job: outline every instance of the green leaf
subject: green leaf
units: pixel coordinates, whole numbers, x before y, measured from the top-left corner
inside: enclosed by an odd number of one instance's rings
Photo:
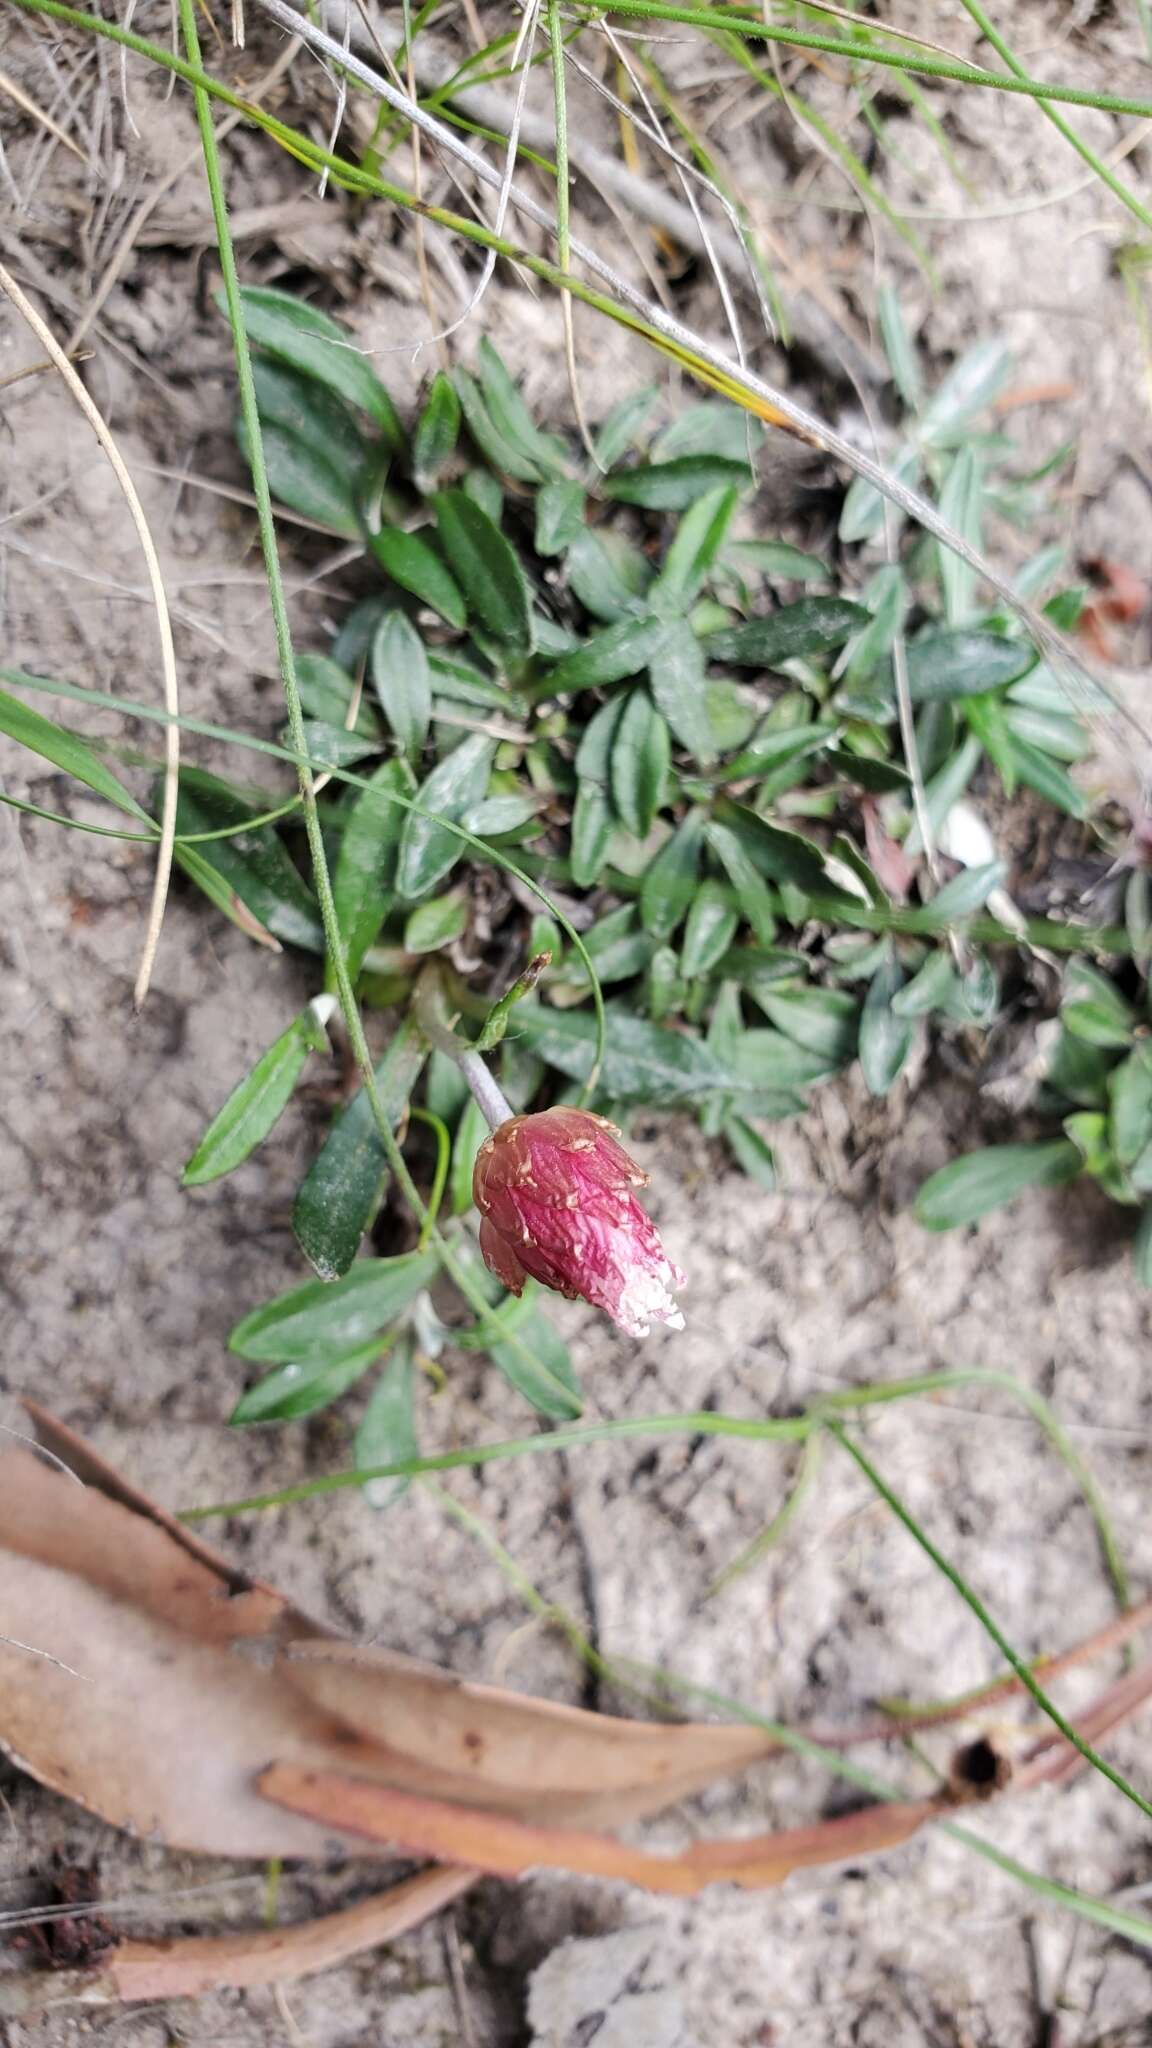
[[[708,844],[723,866],[737,895],[741,911],[751,927],[759,944],[769,947],[775,937],[777,924],[773,897],[737,834],[727,825],[713,821],[706,827]]]
[[[516,654],[528,654],[532,643],[531,605],[525,576],[509,543],[487,514],[461,490],[439,491],[433,498],[439,536],[450,566],[472,610],[485,629]]]
[[[330,1281],[349,1270],[381,1198],[387,1167],[368,1092],[361,1087],[334,1124],[298,1190],[292,1216],[293,1231],[304,1253],[323,1280]],[[403,1116],[428,1052],[411,1022],[404,1023],[375,1069],[376,1089],[388,1120],[394,1129]]]
[[[942,887],[931,900],[931,910],[943,919],[954,920],[964,917],[981,908],[992,891],[1003,883],[1006,873],[1005,863],[998,860],[987,864],[965,869]]]
[[[610,767],[611,789],[615,810],[626,827],[641,841],[646,838],[663,797],[671,754],[668,727],[645,688],[630,691],[615,736]]]
[[[468,899],[462,891],[456,890],[421,904],[411,911],[406,921],[402,946],[407,953],[421,954],[437,951],[460,937],[467,928],[469,912]]]
[[[705,880],[696,890],[688,915],[681,954],[681,972],[688,981],[708,974],[728,950],[738,929],[740,915],[731,905],[728,891],[716,881]]]
[[[958,977],[947,952],[942,948],[929,954],[919,970],[891,999],[892,1010],[897,1016],[914,1018],[930,1014],[933,1010],[945,1008],[956,996],[960,986]]]
[[[1027,744],[1066,762],[1075,762],[1085,757],[1090,748],[1084,726],[1077,718],[1032,709],[1009,701],[1004,712],[1010,732]]]
[[[440,614],[452,626],[462,630],[467,622],[467,609],[459,587],[435,550],[420,535],[395,527],[385,527],[369,537],[371,550],[392,581]]]
[[[919,409],[922,395],[922,382],[919,363],[905,324],[898,292],[889,282],[881,284],[877,297],[877,311],[882,341],[897,390],[906,408],[913,413]]]
[[[356,540],[362,536],[362,522],[352,483],[317,446],[284,429],[269,423],[262,428],[261,436],[265,468],[272,497],[295,512],[334,533]],[[237,427],[237,441],[247,461],[251,458],[243,425]]]
[[[858,1054],[866,1086],[874,1096],[885,1096],[894,1084],[907,1060],[915,1035],[915,1023],[892,1009],[892,1001],[903,986],[905,978],[899,962],[892,956],[878,968],[869,985],[860,1018]]]
[[[362,734],[321,720],[305,720],[304,725],[305,749],[312,767],[318,771],[350,767],[381,751],[381,735]],[[285,742],[289,743],[291,735],[286,731]]]
[[[844,683],[849,690],[858,690],[873,677],[886,656],[890,655],[897,634],[901,631],[910,599],[908,584],[903,571],[897,564],[885,564],[871,579],[864,594],[871,617],[848,644],[843,662]]]
[[[723,1125],[723,1134],[737,1162],[746,1174],[769,1192],[774,1192],[778,1186],[774,1156],[767,1142],[751,1124],[739,1117],[731,1117]]]
[[[323,458],[354,496],[354,485],[367,465],[371,452],[346,404],[310,377],[273,360],[256,356],[251,364],[262,430],[275,426]]]
[[[478,1152],[488,1133],[488,1124],[477,1104],[469,1096],[462,1109],[454,1140],[448,1189],[451,1213],[457,1215],[466,1213],[472,1206],[473,1173]]]
[[[397,610],[385,613],[374,636],[370,656],[370,675],[377,698],[393,733],[409,757],[419,755],[429,730],[431,711],[431,689],[428,664],[423,641],[407,617]]]
[[[651,693],[673,734],[701,767],[711,764],[716,752],[709,710],[705,656],[699,641],[686,620],[674,620],[665,627],[662,637],[648,659],[648,680]]]
[[[201,1186],[234,1170],[269,1134],[288,1102],[310,1051],[327,1049],[327,1041],[311,1006],[303,1011],[262,1056],[247,1076],[239,1083],[208,1127],[184,1169],[182,1186]]]
[[[978,551],[982,545],[982,525],[983,481],[981,465],[972,444],[968,442],[961,446],[950,466],[939,497],[940,515]],[[951,626],[961,626],[972,615],[976,576],[970,564],[943,543],[937,543],[939,573],[944,596],[945,617]]]
[[[418,487],[424,495],[430,492],[454,452],[460,431],[461,411],[459,400],[450,380],[442,370],[434,378],[414,435],[412,456],[413,472]]]
[[[746,461],[702,454],[681,456],[664,463],[648,464],[617,472],[602,479],[601,490],[605,498],[654,510],[681,511],[717,487],[733,487],[738,491],[749,488],[754,480]]]
[[[1136,1012],[1106,976],[1078,959],[1069,965],[1065,982],[1065,996],[1061,1009],[1061,1019],[1067,1031],[1097,1047],[1126,1049],[1131,1045],[1137,1023]]]
[[[613,623],[636,614],[638,593],[626,571],[625,565],[629,557],[623,556],[618,546],[609,547],[607,535],[592,532],[585,528],[574,539],[568,549],[565,562],[565,576],[570,591],[593,617]],[[646,576],[642,588],[646,587]]]
[[[733,563],[739,570],[757,574],[774,581],[820,582],[830,580],[828,566],[818,558],[782,541],[740,540],[730,544],[725,552],[724,561]]]
[[[490,417],[505,437],[534,458],[543,476],[565,477],[569,470],[568,451],[562,439],[542,432],[536,424],[517,386],[487,335],[481,337],[478,354],[480,381]]]
[[[925,807],[934,832],[938,831],[953,806],[963,794],[982,757],[981,747],[973,735],[969,735],[960,747],[929,780],[925,787]],[[914,823],[904,842],[905,852],[911,856],[922,852],[923,848],[918,824]]]
[[[658,941],[665,941],[675,932],[690,906],[696,890],[703,833],[704,815],[699,809],[689,811],[645,871],[641,887],[641,915],[646,930]]]
[[[817,654],[844,643],[854,631],[869,625],[869,615],[859,604],[837,597],[813,597],[801,599],[774,612],[708,636],[708,657],[757,668],[779,667],[784,661]]]
[[[606,861],[615,821],[608,799],[599,784],[593,781],[580,781],[571,820],[570,867],[572,881],[578,888],[587,889],[594,886]]]
[[[460,481],[460,488],[487,516],[498,527],[503,517],[504,492],[496,477],[488,469],[474,468],[467,471]]]
[[[415,1418],[416,1363],[414,1338],[407,1331],[397,1343],[373,1390],[354,1439],[354,1463],[361,1472],[416,1459],[420,1453]],[[366,1479],[363,1490],[368,1504],[379,1511],[391,1506],[410,1488],[409,1477]]]
[[[651,385],[630,394],[611,408],[594,438],[593,444],[598,465],[605,470],[611,469],[628,448],[635,443],[640,427],[651,412],[659,396],[659,386]]]
[[[425,649],[434,697],[473,706],[480,709],[494,709],[505,713],[509,712],[509,694],[506,688],[493,677],[457,656],[447,654],[442,648]]]
[[[401,805],[388,800],[390,796],[412,797],[416,787],[415,778],[406,760],[396,757],[383,762],[356,796],[347,817],[333,871],[333,895],[350,978],[355,981],[368,948],[375,940],[391,903],[397,852],[406,814]]]
[[[387,447],[397,453],[404,447],[404,434],[392,400],[347,330],[314,307],[273,288],[249,286],[240,289],[245,329],[250,343],[303,372],[369,415],[379,429]],[[222,308],[223,294],[216,299]]]
[[[1088,802],[1063,769],[1047,754],[1029,744],[1013,733],[1011,737],[1011,751],[1019,779],[1075,819],[1082,820],[1088,816]]]
[[[1147,1041],[1143,1041],[1112,1072],[1108,1081],[1112,1145],[1120,1165],[1129,1167],[1152,1142],[1152,1050]]]
[[[1114,1049],[1090,1045],[1067,1030],[1062,1029],[1049,1059],[1045,1086],[1057,1097],[1086,1107],[1101,1108],[1106,1105],[1108,1076],[1117,1061]]]
[[[747,806],[725,797],[716,804],[716,817],[730,827],[760,873],[773,882],[791,885],[808,893],[836,894],[826,877],[822,854],[814,844],[800,835],[772,825]]]
[[[115,805],[119,810],[148,825],[154,824],[149,815],[85,741],[44,717],[7,692],[0,690],[0,730]],[[8,672],[10,679],[19,680],[19,671]]]
[[[605,1098],[619,1100],[637,1099],[660,1105],[694,1102],[703,1093],[740,1089],[740,1077],[723,1067],[706,1045],[682,1032],[667,1030],[613,1007],[607,1013],[606,1049],[599,1085]],[[559,1011],[543,1005],[523,1004],[518,1011],[515,1028],[541,1058],[574,1080],[587,1081],[593,1067],[596,1049],[596,1020],[588,1010]]]
[[[846,494],[838,526],[838,538],[847,545],[856,545],[884,533],[887,501],[875,486],[863,477],[856,476]],[[887,466],[889,474],[912,489],[919,483],[923,466],[920,450],[916,443],[907,443],[897,449]],[[894,508],[891,516],[895,522],[902,516]]]
[[[435,1276],[439,1263],[436,1252],[416,1252],[389,1259],[371,1258],[357,1261],[343,1278],[332,1281],[312,1280],[253,1311],[236,1325],[228,1338],[231,1351],[254,1360],[313,1361],[320,1354],[344,1353],[375,1338]]]
[[[990,404],[1004,386],[1014,367],[1012,355],[1001,339],[990,338],[979,342],[956,362],[923,411],[920,423],[920,434],[925,444],[938,450],[953,446],[965,437],[972,418]]]
[[[1035,662],[1035,652],[1029,643],[980,629],[930,628],[908,643],[907,650],[909,693],[918,702],[941,698],[949,699],[996,690],[1021,676]]]
[[[1007,1204],[1031,1186],[1055,1186],[1075,1176],[1081,1169],[1081,1152],[1068,1138],[1045,1142],[999,1145],[972,1152],[950,1162],[923,1183],[915,1200],[914,1213],[924,1228],[941,1231],[972,1223],[990,1211]]]
[[[644,971],[655,948],[655,942],[651,935],[637,927],[635,905],[626,904],[600,918],[585,935],[585,943],[601,983],[610,983],[628,979]],[[583,964],[572,960],[565,978],[577,982],[587,980]]]
[[[771,1022],[793,1042],[837,1066],[845,1064],[856,1050],[860,1011],[858,1000],[844,991],[810,985],[798,988],[766,986],[757,992],[756,1000]]]
[[[508,1381],[540,1413],[558,1419],[572,1419],[581,1415],[583,1403],[579,1386],[564,1340],[533,1303],[516,1321],[512,1335],[507,1340],[488,1343],[488,1356]]]
[[[452,371],[452,381],[465,418],[469,434],[483,457],[499,475],[524,483],[540,483],[544,473],[534,455],[523,448],[493,417],[481,385],[463,368]]]
[[[540,801],[526,792],[524,795],[498,794],[485,798],[465,812],[460,821],[463,826],[478,837],[495,838],[516,831],[539,814]]]
[[[556,694],[570,690],[605,685],[639,674],[663,642],[668,630],[666,622],[652,617],[629,617],[594,634],[575,652],[564,657],[553,670],[550,680],[551,691]]]
[[[592,782],[606,788],[610,779],[612,755],[620,722],[628,701],[627,693],[620,693],[601,706],[592,716],[585,727],[578,746],[574,764],[577,777],[581,784]]]
[[[785,727],[762,727],[749,744],[724,764],[715,777],[717,781],[727,784],[755,777],[762,777],[798,763],[813,752],[823,751],[831,764],[846,759],[854,772],[857,763],[856,756],[840,756],[833,750],[827,749],[827,742],[839,729],[831,724],[803,723]],[[894,786],[905,787],[907,779],[901,771]]]
[[[676,456],[721,456],[747,465],[751,433],[754,444],[763,437],[759,423],[741,408],[725,400],[707,399],[680,410],[653,441],[651,451],[653,459],[663,463]]]
[[[584,530],[586,500],[583,486],[571,479],[557,479],[544,483],[536,497],[534,542],[537,554],[551,556],[563,553]]]
[[[653,610],[666,617],[673,617],[687,608],[702,586],[725,542],[738,501],[738,491],[734,485],[721,485],[700,497],[684,515],[666,555],[660,574],[650,589],[649,598]]]
[[[1112,1200],[1129,1205],[1136,1205],[1139,1197],[1129,1184],[1111,1147],[1108,1117],[1100,1112],[1083,1110],[1064,1118],[1064,1131],[1081,1152],[1083,1170],[1096,1179]]]
[[[744,1032],[737,1049],[735,1064],[747,1087],[761,1095],[792,1095],[835,1071],[837,1062],[798,1044],[782,1033],[772,1029],[752,1029]]]
[[[302,707],[311,718],[347,730],[349,709],[356,689],[354,678],[338,663],[329,657],[312,653],[302,653],[297,656],[297,675]],[[362,700],[352,730],[362,737],[378,740],[381,734],[380,723],[370,703]]]
[[[199,881],[198,867],[207,867],[264,928],[282,941],[322,954],[325,940],[315,899],[271,825],[188,849],[176,845],[175,859]],[[260,813],[255,805],[225,782],[198,769],[181,768],[176,823],[178,835],[212,831],[223,826],[242,825]]]
[[[447,875],[465,850],[462,840],[438,821],[457,822],[465,811],[485,795],[495,744],[482,734],[471,734],[440,762],[421,787],[417,797],[424,815],[409,812],[403,829],[397,873],[397,887],[401,896],[411,900],[421,896]]]
[[[963,715],[968,725],[986,751],[997,770],[1007,796],[1014,795],[1017,779],[1015,742],[1008,722],[1002,697],[995,693],[980,693],[963,699]]]
[[[367,1342],[333,1356],[280,1365],[244,1393],[228,1419],[231,1426],[299,1419],[327,1407],[356,1383],[379,1357],[385,1341],[379,1334]]]

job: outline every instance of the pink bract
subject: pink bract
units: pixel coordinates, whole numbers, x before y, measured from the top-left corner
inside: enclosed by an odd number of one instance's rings
[[[668,1259],[655,1227],[633,1192],[649,1180],[619,1143],[618,1129],[599,1115],[573,1108],[561,1107],[507,1120],[481,1146],[474,1169],[473,1195],[481,1216],[480,1247],[487,1266],[517,1296],[529,1276],[571,1299],[580,1298],[605,1311],[628,1335],[645,1336],[654,1320],[681,1329],[684,1321],[673,1292],[686,1284],[683,1272]]]

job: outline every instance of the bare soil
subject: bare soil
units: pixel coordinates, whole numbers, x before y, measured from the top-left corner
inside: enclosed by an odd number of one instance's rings
[[[271,1487],[346,1463],[355,1401],[302,1426],[228,1432],[244,1369],[225,1347],[239,1313],[304,1277],[288,1221],[295,1184],[328,1112],[301,1100],[252,1163],[214,1188],[182,1193],[180,1167],[231,1085],[312,991],[305,962],[266,954],[176,884],[147,1007],[130,1009],[151,869],[147,849],[71,833],[4,809],[0,892],[6,1053],[0,1101],[4,1328],[0,1423],[20,1429],[22,1395],[40,1399],[176,1508]],[[641,1117],[633,1132],[668,1246],[690,1273],[687,1332],[633,1344],[584,1311],[560,1309],[594,1414],[785,1410],[830,1389],[966,1364],[1008,1372],[1049,1397],[1100,1480],[1137,1591],[1151,1583],[1149,1302],[1131,1278],[1125,1217],[1088,1189],[1035,1195],[972,1231],[928,1238],[907,1214],[918,1181],[962,1146],[1007,1132],[996,1102],[934,1062],[879,1109],[850,1077],[779,1134],[780,1192],[758,1193],[687,1123]],[[192,2006],[0,2023],[12,2048],[59,2048],[83,2037],[244,2048],[304,2040],[314,2048],[510,2048],[530,2040],[529,1975],[566,1940],[632,1927],[650,1935],[645,1984],[671,1993],[683,2043],[722,2048],[1141,2043],[1152,2039],[1147,1958],[1054,1912],[956,1844],[934,1835],[865,1865],[793,1878],[776,1893],[669,1902],[545,1875],[481,1889],[456,1910],[461,1974],[440,1924],[287,1994],[219,1995]],[[994,1673],[992,1645],[844,1458],[830,1451],[788,1535],[755,1570],[711,1598],[713,1579],[780,1506],[797,1470],[792,1453],[688,1437],[491,1466],[447,1483],[606,1654],[648,1660],[796,1726],[831,1733],[889,1694],[944,1698]],[[978,333],[1005,332],[1019,351],[1020,382],[1063,392],[1028,410],[1027,453],[1077,439],[1074,480],[1055,507],[1075,555],[1152,560],[1147,378],[1116,252],[1135,230],[1032,107],[968,97],[946,116],[962,187],[902,103],[883,109],[890,144],[877,171],[894,203],[917,209],[936,289],[882,222],[873,231],[937,364]],[[233,382],[202,187],[189,161],[136,245],[87,338],[89,385],[112,423],[163,545],[187,711],[273,735],[281,717],[251,514],[201,481],[244,487],[229,429]],[[228,1524],[228,1548],[337,1626],[459,1670],[627,1713],[635,1703],[590,1679],[426,1490],[381,1519],[354,1493]],[[1003,1396],[967,1390],[879,1412],[867,1431],[871,1453],[1026,1654],[1064,1646],[1108,1619],[1112,1598],[1083,1501],[1031,1421]],[[159,695],[155,626],[130,525],[109,469],[58,387],[42,375],[0,388],[5,449],[0,535],[5,660],[147,701]],[[118,178],[114,197],[0,96],[4,159],[27,203],[0,223],[0,251],[61,336],[71,332],[132,209],[195,145],[187,104],[162,99],[133,61],[127,127],[114,56],[53,36],[61,119]],[[426,330],[408,238],[388,215],[306,195],[293,167],[241,132],[228,156],[247,275],[319,290],[374,349],[402,404],[423,375],[410,343]],[[0,1765],[0,1912],[44,1899],[53,1851],[100,1864],[109,1917],[131,1931],[210,1931],[259,1919],[264,1877],[131,1844]],[[729,129],[733,169],[797,278],[863,349],[871,346],[872,228],[829,205],[848,190],[779,109]],[[1152,1882],[1145,1825],[1117,1794],[1087,1778],[978,1816],[978,1831],[1034,1869],[1101,1895]],[[1070,76],[1089,42],[1103,85],[1146,84],[1136,11],[1028,3],[999,11],[1035,72]],[[842,1808],[852,1795],[811,1765],[768,1767],[650,1828],[652,1842],[801,1822]],[[566,414],[557,313],[500,274],[482,319],[538,405]],[[490,1370],[461,1356],[429,1409],[429,1448],[520,1433],[526,1411]],[[285,530],[300,644],[321,647],[354,585],[331,545]],[[827,521],[825,474],[771,444],[762,525],[809,535]],[[635,344],[580,317],[591,416],[651,367]],[[1,748],[5,791],[94,821],[106,815],[17,748]],[[356,1873],[286,1871],[281,1906],[295,1916],[356,1894]],[[802,390],[846,419],[859,414],[830,350],[797,356]],[[45,104],[54,92],[44,50],[12,15],[7,67]],[[642,2041],[640,2008],[591,2033],[556,2033],[543,1990],[532,2007],[544,2041]],[[323,81],[297,58],[279,109],[327,124]],[[964,10],[905,4],[902,24],[966,49]],[[38,346],[9,311],[0,312],[0,377],[38,360]],[[687,313],[719,331],[718,297],[702,266],[675,291]],[[1001,1706],[969,1724],[1011,1746],[1023,1717]],[[250,83],[280,47],[253,29],[240,69]],[[595,192],[576,187],[586,228],[616,234]],[[869,1762],[914,1786],[925,1773],[894,1750]],[[1144,1745],[1126,1731],[1109,1752],[1140,1777]],[[1082,129],[1107,151],[1122,127],[1085,114]],[[827,75],[804,81],[834,119],[839,89]],[[1146,143],[1124,169],[1147,189]],[[452,258],[433,270],[449,312]],[[941,1763],[956,1737],[925,1740]]]

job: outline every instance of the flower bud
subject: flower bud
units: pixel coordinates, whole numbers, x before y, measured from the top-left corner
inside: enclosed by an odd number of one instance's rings
[[[685,1285],[685,1275],[667,1258],[657,1232],[633,1191],[649,1181],[620,1144],[617,1128],[599,1115],[574,1108],[560,1107],[507,1120],[482,1144],[474,1167],[473,1196],[481,1216],[479,1245],[487,1266],[511,1292],[520,1296],[527,1276],[571,1299],[582,1298],[605,1312],[631,1336],[647,1336],[652,1320],[684,1327],[672,1290]]]

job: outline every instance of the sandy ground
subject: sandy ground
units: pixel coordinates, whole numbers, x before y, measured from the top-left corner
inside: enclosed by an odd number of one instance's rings
[[[62,832],[4,811],[0,889],[5,1031],[1,1423],[19,1427],[21,1394],[36,1394],[170,1505],[184,1506],[289,1481],[345,1462],[354,1401],[306,1425],[231,1435],[223,1423],[244,1378],[224,1339],[240,1312],[303,1277],[288,1223],[295,1183],[325,1118],[320,1102],[298,1102],[259,1158],[216,1188],[183,1194],[178,1172],[211,1112],[309,990],[304,964],[267,956],[177,888],[144,1015],[129,1008],[150,874],[143,850]],[[959,1846],[935,1837],[860,1867],[794,1878],[775,1894],[670,1902],[552,1877],[483,1887],[442,1924],[288,1994],[221,1995],[188,2007],[10,2023],[12,2048],[110,2036],[135,2042],[402,2048],[583,2041],[802,2048],[1033,2043],[1056,2004],[1066,2048],[1148,2041],[1152,1995],[1140,1953],[1056,1915]],[[786,1409],[830,1388],[964,1364],[1009,1372],[1050,1398],[1099,1476],[1138,1591],[1150,1582],[1148,1303],[1130,1279],[1124,1218],[1089,1191],[1036,1196],[972,1232],[928,1239],[906,1215],[916,1183],[961,1145],[1004,1130],[975,1086],[929,1067],[881,1113],[849,1078],[780,1136],[780,1193],[753,1192],[689,1126],[639,1118],[633,1134],[668,1244],[690,1272],[689,1329],[636,1346],[579,1311],[562,1311],[594,1413]],[[797,1726],[834,1731],[884,1694],[941,1697],[992,1674],[992,1646],[845,1461],[830,1451],[787,1538],[758,1569],[710,1599],[712,1579],[778,1507],[796,1471],[792,1453],[691,1439],[610,1447],[453,1478],[452,1490],[605,1651],[651,1660]],[[941,357],[977,330],[1008,333],[1028,380],[1071,387],[1038,418],[1035,440],[1079,437],[1075,487],[1063,501],[1078,549],[1149,559],[1148,414],[1115,253],[1131,225],[1090,188],[1044,210],[1035,197],[1076,184],[1081,166],[1023,105],[1002,103],[958,116],[951,139],[975,189],[961,191],[900,112],[887,189],[928,212],[990,214],[971,225],[919,221],[939,274],[935,296],[890,236],[883,252]],[[164,543],[188,710],[271,733],[279,722],[250,517],[187,479],[242,480],[227,434],[231,385],[198,184],[185,173],[95,324],[90,371]],[[560,1639],[535,1626],[485,1553],[423,1491],[382,1520],[353,1495],[227,1525],[226,1546],[339,1628],[480,1675],[593,1704],[598,1697]],[[872,1454],[1025,1652],[1065,1645],[1108,1618],[1111,1598],[1088,1517],[1067,1473],[1005,1398],[967,1390],[882,1413],[868,1428]],[[141,564],[111,476],[57,392],[37,378],[5,391],[4,659],[146,698],[160,687]],[[0,1907],[42,1898],[52,1850],[101,1859],[104,1889],[133,1931],[209,1930],[258,1918],[261,1878],[132,1845],[0,1766]],[[251,274],[296,281],[325,264],[362,334],[397,351],[419,321],[408,273],[362,218],[301,215],[298,189],[249,140],[235,145],[236,204],[297,208],[245,245]],[[979,1830],[1032,1868],[1102,1894],[1152,1878],[1140,1816],[1097,1780],[981,1815]],[[542,1992],[528,2020],[529,1974],[567,1938],[641,1929],[645,1988],[672,1998],[549,2031]],[[775,1764],[650,1828],[652,1843],[801,1822],[844,1807],[847,1793],[810,1765]],[[64,334],[100,273],[83,241],[64,262],[61,192],[85,193],[58,151],[29,211],[3,227],[3,251]],[[786,232],[801,274],[820,280],[854,330],[872,283],[866,234],[812,199],[842,190],[824,170]],[[430,1446],[498,1438],[523,1428],[524,1407],[476,1361],[457,1359],[429,1414]],[[559,392],[555,315],[498,280],[486,304],[489,327],[540,400]],[[124,135],[124,204],[181,161],[195,138],[180,102],[163,110],[135,91],[139,143]],[[345,587],[323,544],[288,542],[301,641],[320,647]],[[1017,10],[1036,69],[1071,70],[1071,9]],[[293,1915],[350,1896],[355,1876],[288,1871],[282,1899]],[[4,787],[52,808],[64,784],[4,746]],[[588,403],[640,370],[633,348],[612,338],[594,354]],[[785,170],[800,145],[774,118],[732,145]],[[904,9],[906,24],[963,47],[959,8]],[[0,375],[34,360],[35,347],[7,314],[0,321]],[[1107,65],[1135,49],[1136,26],[1117,10],[1099,29]],[[10,110],[0,126],[14,172],[35,144]],[[1139,1773],[1143,1745],[1126,1732],[1111,1753]],[[874,1763],[915,1786],[918,1766],[893,1753]],[[385,371],[401,396],[414,372],[400,352]],[[1019,1722],[1000,1708],[977,1724],[1000,1734]],[[1084,119],[1099,147],[1120,131]],[[712,316],[705,279],[692,304]]]

